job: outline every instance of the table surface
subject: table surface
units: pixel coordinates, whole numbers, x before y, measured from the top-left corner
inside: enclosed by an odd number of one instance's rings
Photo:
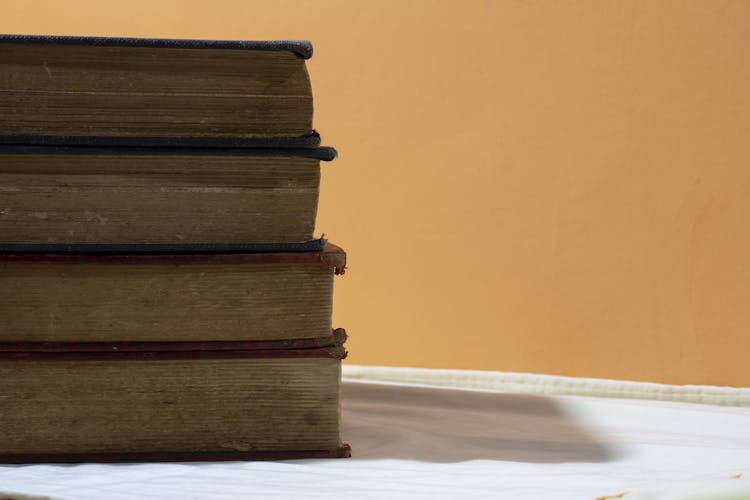
[[[634,499],[750,499],[750,408],[636,399],[511,393],[353,380],[343,384],[343,436],[353,447],[353,459],[276,462],[170,463],[0,466],[0,492],[44,496],[56,499],[135,499],[318,498],[432,498],[587,499],[615,498]]]

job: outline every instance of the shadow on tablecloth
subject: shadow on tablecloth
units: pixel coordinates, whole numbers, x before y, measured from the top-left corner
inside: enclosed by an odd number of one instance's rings
[[[449,389],[374,384],[357,382],[344,382],[343,387],[343,421],[342,432],[344,441],[351,444],[354,458],[408,459],[443,463],[482,459],[521,462],[551,463],[568,462],[603,462],[615,459],[608,446],[593,437],[567,415],[553,399],[543,396],[481,392]]]

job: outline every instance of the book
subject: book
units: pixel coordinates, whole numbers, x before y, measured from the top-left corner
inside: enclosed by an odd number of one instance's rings
[[[229,148],[81,147],[0,145],[0,241],[7,243],[165,243],[233,242],[250,243],[300,242],[313,239],[320,184],[320,162],[335,159],[335,149],[326,147],[291,149]]]
[[[0,35],[0,134],[6,135],[5,142],[27,143],[31,137],[71,138],[62,142],[113,144],[135,137],[151,138],[151,145],[175,144],[175,139],[189,139],[188,143],[200,145],[214,138],[230,138],[239,146],[247,139],[252,146],[258,138],[303,137],[313,135],[312,120],[313,108],[311,86],[305,62],[313,53],[309,41],[227,41],[16,35]]]
[[[327,348],[266,350],[253,348],[172,350],[165,346],[155,351],[99,349],[87,352],[30,350],[18,352],[0,350],[0,399],[4,402],[0,416],[0,463],[55,462],[110,462],[316,458],[350,456],[349,447],[341,442],[339,406],[341,359],[346,353],[340,343]]]
[[[333,343],[331,323],[333,276],[345,272],[346,255],[342,249],[329,243],[320,251],[301,252],[125,254],[110,244],[103,253],[0,253],[0,343],[3,349],[28,350],[41,343],[54,350],[69,350],[68,344],[74,344],[74,350],[131,350],[133,343],[193,342],[196,346],[221,342],[242,342],[270,347],[322,347]]]
[[[309,41],[262,42],[0,35],[0,396],[0,463],[234,460],[347,457],[351,452],[340,436],[340,381],[346,331],[331,327],[333,278],[346,270],[346,252],[322,238],[313,240],[320,182],[320,162],[333,160],[337,151],[320,145],[320,137],[312,128],[312,95],[305,62],[313,53]]]

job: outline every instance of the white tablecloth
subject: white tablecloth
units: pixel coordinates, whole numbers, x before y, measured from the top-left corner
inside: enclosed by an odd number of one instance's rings
[[[353,448],[353,459],[257,462],[0,466],[0,492],[75,500],[277,498],[431,498],[574,499],[622,498],[631,499],[750,499],[750,407],[725,405],[748,403],[748,389],[691,388],[599,381],[577,382],[581,389],[598,384],[610,387],[612,395],[628,394],[629,399],[570,395],[576,379],[524,375],[527,385],[513,386],[517,392],[433,387],[423,384],[446,382],[445,371],[406,372],[421,374],[422,386],[397,382],[411,379],[397,370],[350,367],[343,389],[343,435]],[[693,400],[701,394],[704,400],[720,402],[725,406],[666,401],[664,394],[675,394],[675,399]],[[517,380],[518,374],[486,374],[502,389],[502,381]],[[476,380],[469,372],[451,371],[451,380]]]

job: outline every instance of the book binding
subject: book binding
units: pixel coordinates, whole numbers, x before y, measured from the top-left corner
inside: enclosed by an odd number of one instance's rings
[[[226,244],[222,245],[210,244],[87,244],[71,245],[49,244],[0,244],[0,262],[60,262],[83,263],[88,262],[120,264],[239,264],[282,263],[320,264],[333,268],[336,275],[344,274],[346,267],[346,253],[339,247],[322,239],[314,241],[325,246],[321,250],[318,245],[312,252],[308,249],[291,250],[283,244],[285,251],[276,248],[272,251],[267,247],[253,251],[248,248],[256,245]]]
[[[298,157],[316,159],[327,162],[333,160],[338,156],[338,152],[333,147],[314,147],[262,148],[224,147],[220,148],[196,147],[194,143],[187,147],[174,148],[135,146],[79,146],[48,144],[41,143],[37,144],[2,144],[4,136],[0,136],[0,155],[6,154],[63,155],[123,155],[127,156],[148,155],[193,156],[233,156],[256,157]]]
[[[0,454],[0,463],[9,464],[42,463],[110,463],[159,462],[221,461],[261,461],[303,459],[346,458],[351,457],[351,446],[345,443],[341,447],[325,450],[299,450],[265,451],[261,450],[245,451],[186,452],[153,452],[103,453],[86,453],[66,454],[62,453],[40,454]]]
[[[8,353],[32,354],[37,353],[70,353],[97,352],[101,353],[118,352],[176,352],[251,351],[266,352],[270,355],[272,351],[300,351],[308,349],[336,348],[342,347],[348,337],[344,328],[336,328],[329,336],[313,338],[268,340],[228,341],[163,341],[155,342],[151,341],[125,342],[0,342],[0,357]]]
[[[259,150],[256,154],[261,155],[268,150],[281,149],[285,150],[304,149],[315,149],[321,147],[321,136],[314,130],[311,135],[296,137],[285,136],[263,137],[172,137],[150,136],[69,136],[12,134],[0,134],[0,144],[12,146],[55,146],[73,148],[79,147],[128,148],[167,148],[166,153],[174,154],[173,148],[208,148],[255,149]],[[332,148],[324,148],[324,153],[318,153],[323,161],[329,161],[336,157],[336,151]]]
[[[304,59],[309,59],[313,54],[313,48],[311,42],[307,40],[275,40],[261,41],[239,40],[212,40],[116,37],[40,35],[13,34],[1,34],[0,43],[75,45],[109,47],[135,47],[195,49],[247,50],[278,51],[292,52]]]

